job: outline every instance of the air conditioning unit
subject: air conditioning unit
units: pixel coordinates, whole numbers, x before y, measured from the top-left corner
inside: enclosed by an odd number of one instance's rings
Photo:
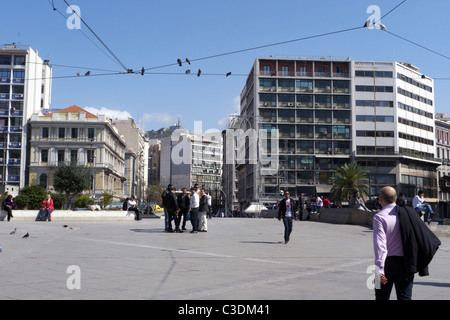
[[[335,152],[340,152],[340,148],[335,148]]]
[[[13,159],[15,158],[9,160],[11,161],[9,162],[13,163],[17,163],[17,159]]]
[[[308,90],[312,90],[313,89],[311,85],[309,88],[308,86]]]
[[[326,90],[331,90],[331,87],[330,86],[326,86]]]
[[[332,152],[332,148],[328,148],[328,152]]]
[[[292,103],[288,103],[288,106],[294,106],[294,104]]]
[[[15,94],[15,97],[18,98],[22,98],[25,96],[22,94]]]

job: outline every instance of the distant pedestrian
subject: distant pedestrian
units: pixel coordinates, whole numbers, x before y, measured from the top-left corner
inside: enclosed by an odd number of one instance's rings
[[[172,186],[169,193],[166,196],[166,206],[168,210],[169,222],[169,227],[167,231],[170,232],[174,232],[171,221],[174,220],[175,227],[175,231],[178,233],[182,232],[179,227],[180,224],[179,209],[177,198],[175,192],[176,194],[176,188]]]
[[[290,195],[289,191],[285,191],[285,198],[280,202],[278,212],[278,219],[279,221],[283,220],[285,230],[284,235],[285,245],[289,242],[291,233],[293,229],[293,219],[295,219],[296,206],[296,202],[292,199],[290,199]]]
[[[403,193],[399,193],[398,197],[397,198],[396,205],[401,207],[405,207],[407,204],[407,200],[404,194]]]
[[[188,193],[186,188],[183,188],[181,194],[179,194],[177,199],[178,201],[178,205],[180,210],[179,215],[180,219],[182,218],[183,220],[181,224],[181,230],[186,230],[186,223],[187,213],[189,209],[190,201]]]
[[[207,214],[207,218],[212,219],[212,198],[210,194],[208,193],[205,195],[207,196],[208,210]]]
[[[199,193],[199,224],[198,231],[201,232],[207,232],[207,220],[208,204],[208,200],[204,189],[202,188]]]
[[[14,205],[13,196],[10,194],[9,193],[3,203],[3,207],[4,209],[7,213],[7,221],[9,222],[11,218],[13,218],[12,210],[15,204]]]
[[[306,204],[304,196],[304,193],[300,193],[298,201],[298,208],[299,216],[299,220],[302,221],[303,217],[303,212],[306,208]]]
[[[323,202],[323,207],[327,208],[331,208],[331,204],[328,198],[326,197],[324,197]]]
[[[168,211],[166,207],[166,199],[165,201],[166,195],[168,195],[170,193],[170,189],[174,186],[172,184],[168,184],[166,191],[165,189],[161,196],[163,209],[164,209],[164,215],[165,227],[165,231],[168,231],[169,229],[169,216]]]
[[[196,192],[195,188],[191,188],[190,190],[191,194],[190,209],[190,218],[192,226],[192,230],[191,233],[197,233],[198,231],[198,225],[199,221],[198,217],[199,213],[199,196]]]

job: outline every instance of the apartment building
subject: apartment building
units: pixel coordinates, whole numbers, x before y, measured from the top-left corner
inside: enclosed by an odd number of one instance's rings
[[[177,129],[171,137],[166,137],[161,139],[160,176],[161,185],[166,186],[170,183],[179,189],[184,187],[188,189],[197,183],[214,197],[219,198],[222,191],[222,157],[223,149],[221,133],[213,134],[192,134],[183,129]]]
[[[112,125],[117,129],[119,134],[124,140],[127,147],[127,153],[134,153],[134,157],[128,157],[128,169],[133,168],[132,176],[134,177],[133,181],[127,181],[127,188],[128,196],[134,195],[139,200],[144,200],[147,188],[148,188],[148,139],[144,137],[144,132],[136,126],[135,121],[131,118],[127,120],[112,120]]]
[[[126,196],[124,192],[125,172],[125,159],[126,145],[124,140],[119,134],[118,130],[112,125],[112,121],[105,116],[92,114],[77,106],[72,106],[67,108],[46,113],[33,113],[28,123],[29,141],[27,171],[27,185],[38,184],[51,191],[55,191],[53,187],[54,175],[56,169],[61,162],[75,162],[81,165],[89,167],[92,171],[91,180],[91,186],[89,193],[93,199],[101,199],[104,191],[114,194],[114,201],[122,200]]]
[[[435,118],[436,124],[436,134],[437,152],[437,156],[442,162],[438,168],[439,186],[439,212],[441,217],[450,218],[450,210],[449,206],[450,200],[450,117],[446,114],[438,113]]]
[[[20,187],[25,186],[26,156],[25,151],[27,147],[27,122],[33,113],[50,108],[52,70],[47,60],[43,61],[38,52],[29,47],[25,47],[14,44],[7,44],[0,48],[0,177],[2,190],[16,191]]]
[[[238,198],[243,207],[253,201],[273,202],[280,198],[280,194],[287,189],[295,196],[301,192],[308,194],[328,194],[332,186],[333,171],[346,162],[356,162],[370,171],[370,193],[375,195],[382,186],[391,185],[412,198],[418,187],[425,190],[428,201],[437,200],[437,181],[436,168],[440,163],[435,159],[434,130],[434,103],[433,80],[419,72],[418,68],[409,64],[394,62],[354,61],[350,59],[296,59],[256,58],[241,95],[241,105],[240,116],[246,118],[244,130],[251,128],[257,130],[260,139],[262,130],[278,130],[278,142],[270,141],[278,144],[279,163],[277,172],[270,175],[264,174],[264,166],[259,161],[236,165],[238,181]],[[260,145],[259,151],[264,150]]]

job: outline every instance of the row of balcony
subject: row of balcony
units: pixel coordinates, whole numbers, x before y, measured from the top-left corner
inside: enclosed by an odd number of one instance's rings
[[[18,110],[16,109],[12,110],[11,108],[11,111],[7,109],[0,109],[0,116],[9,116],[7,115],[14,116],[22,116],[23,114],[23,110]]]
[[[276,102],[260,101],[259,106],[265,108],[269,108],[273,107],[274,108],[278,107],[279,108],[295,108],[293,107],[301,108],[305,108],[326,109],[350,109],[350,103],[326,102],[317,102],[313,103],[311,102],[296,102],[298,103],[290,102]]]
[[[23,128],[22,126],[10,126],[12,127],[4,126],[0,126],[0,132],[22,132]]]
[[[278,88],[275,86],[260,86],[259,89],[260,92],[287,92],[294,93],[292,92],[301,93],[312,93],[325,94],[329,93],[342,94],[350,94],[350,88],[339,88],[327,86],[328,87],[302,87],[290,86],[288,87],[278,86]]]
[[[0,93],[0,100],[23,100],[24,98],[24,94],[12,94]]]
[[[0,76],[0,84],[11,84],[11,78],[6,77],[1,78]],[[24,84],[25,80],[24,78],[13,78],[12,81],[13,84]]]
[[[348,73],[336,72],[307,72],[299,71],[295,72],[289,71],[268,71],[262,70],[259,74],[260,76],[283,77],[316,77],[337,78],[350,78],[350,74]]]
[[[11,149],[20,149],[22,145],[21,142],[10,142],[9,144],[4,142],[0,142],[0,149],[8,148]]]

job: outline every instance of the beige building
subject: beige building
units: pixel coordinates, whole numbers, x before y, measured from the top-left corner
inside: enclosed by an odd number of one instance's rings
[[[55,171],[59,163],[75,161],[79,164],[92,168],[92,179],[90,193],[93,199],[101,199],[104,191],[114,194],[114,200],[120,200],[124,198],[125,168],[125,157],[126,145],[124,139],[119,135],[118,131],[112,124],[111,120],[102,115],[97,116],[90,113],[77,106],[71,107],[48,113],[34,113],[29,121],[29,147],[27,185],[39,184],[50,191],[54,191],[53,184]]]

